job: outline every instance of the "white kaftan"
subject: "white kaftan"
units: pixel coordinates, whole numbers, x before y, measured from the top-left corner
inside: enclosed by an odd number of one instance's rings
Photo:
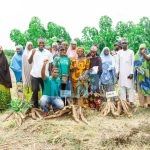
[[[134,64],[134,52],[132,50],[128,49],[126,50],[122,50],[118,51],[117,58],[116,68],[116,72],[119,73],[119,80],[118,84],[120,89],[119,92],[120,90],[120,97],[122,100],[126,100],[127,96],[126,93],[126,91],[129,97],[129,101],[132,102],[133,102],[134,96],[134,84],[133,79],[128,79],[128,76],[131,74],[133,74]]]

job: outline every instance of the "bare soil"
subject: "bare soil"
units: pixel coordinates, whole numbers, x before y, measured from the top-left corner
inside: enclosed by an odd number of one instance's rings
[[[115,149],[120,150],[120,149],[127,150],[142,150],[140,149],[150,150],[150,109],[146,108],[138,108],[131,119],[125,116],[122,116],[115,119],[111,116],[104,117],[100,116],[99,112],[93,110],[85,109],[84,113],[89,123],[89,125],[82,123],[75,123],[71,116],[67,115],[56,119],[46,120],[37,120],[27,119],[23,125],[19,127],[16,124],[11,118],[7,121],[3,122],[4,118],[8,115],[9,111],[0,114],[0,149],[7,150],[52,150],[100,150],[102,149],[111,150]]]
[[[0,113],[0,150],[150,150],[150,108],[142,108],[138,107],[131,118],[124,116],[113,118],[112,116],[108,116],[104,117],[100,116],[100,113],[94,110],[86,109],[84,110],[84,114],[88,121],[89,125],[82,123],[77,123],[73,120],[71,115],[67,115],[54,119],[48,120],[40,119],[36,120],[28,119],[19,127],[17,125],[14,120],[10,118],[9,120],[4,122],[4,118],[8,115],[9,111],[4,112]],[[12,90],[15,98],[15,92],[14,94],[15,89]]]

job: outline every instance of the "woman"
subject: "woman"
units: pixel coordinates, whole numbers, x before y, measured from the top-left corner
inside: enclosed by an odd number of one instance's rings
[[[65,48],[66,52],[68,48],[68,43],[65,41],[63,41],[61,45]]]
[[[0,110],[3,110],[9,107],[9,104],[11,100],[10,89],[11,87],[12,89],[12,84],[10,74],[8,62],[3,51],[3,49],[1,45],[0,48]]]
[[[31,92],[32,94],[31,88],[31,84],[30,73],[32,68],[32,64],[30,64],[28,63],[28,59],[29,53],[33,47],[33,46],[32,42],[27,42],[26,45],[24,53],[23,51],[22,60],[22,74],[23,88],[23,92],[25,96],[25,98],[28,102],[31,98]]]
[[[13,71],[15,75],[16,81],[17,82],[21,82],[22,80],[22,61],[23,47],[21,45],[17,45],[19,46],[16,46],[16,52],[13,57],[11,62],[10,67]]]
[[[53,66],[57,68],[58,68],[59,74],[60,80],[61,78],[61,91],[69,90],[71,91],[71,88],[68,88],[68,86],[71,86],[70,79],[69,81],[70,67],[70,58],[66,55],[67,49],[66,51],[65,47],[61,46],[59,48],[60,55],[55,57],[53,61]],[[65,105],[66,105],[65,99],[63,93],[61,92],[61,96],[63,100]],[[70,95],[72,94],[68,95],[68,96],[72,96]]]
[[[102,71],[102,64],[101,59],[98,55],[97,57],[97,52],[98,48],[96,46],[92,46],[90,52],[89,59],[90,57],[90,68],[92,72],[90,74],[90,91],[93,92],[99,92],[99,81]],[[96,68],[97,66],[97,70],[98,71],[94,72],[94,68]]]
[[[103,69],[101,76],[101,82],[105,92],[107,92],[114,91],[115,87],[116,80],[115,71],[115,61],[113,57],[112,55],[111,57],[110,50],[108,47],[104,47],[100,55],[100,56],[102,60],[102,71]]]
[[[78,57],[76,58],[71,59],[71,63],[70,67],[71,73],[71,79],[72,83],[73,91],[75,98],[80,98],[78,97],[82,96],[80,95],[82,92],[82,95],[84,98],[87,98],[88,96],[88,81],[84,81],[80,80],[80,76],[84,73],[83,72],[89,69],[90,61],[88,58],[84,57],[84,55],[85,49],[81,47],[78,47],[77,49],[77,53]],[[86,99],[85,99],[83,103],[83,104],[86,108],[88,104],[86,101]],[[77,102],[77,100],[75,99],[74,100],[75,105]]]
[[[67,51],[67,56],[70,58],[77,58],[78,57],[76,49],[77,49],[77,43],[74,39],[73,41],[71,41],[70,45]]]
[[[55,57],[53,61],[53,67],[54,65],[57,69],[58,68],[59,72],[59,76],[61,80],[62,78],[62,76],[65,75],[69,76],[70,61],[70,59],[66,54],[67,50],[66,52],[66,49],[62,46],[61,45],[59,49],[60,55]]]
[[[148,60],[146,60],[145,55],[148,56],[149,54],[148,49],[147,51],[146,46],[145,44],[141,44],[139,47],[139,49],[135,56],[134,67],[134,76],[136,88],[138,92],[140,106],[143,107],[148,105],[149,107],[150,105],[150,61]]]

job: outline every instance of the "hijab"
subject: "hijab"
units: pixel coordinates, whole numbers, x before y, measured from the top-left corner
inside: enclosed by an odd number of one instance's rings
[[[4,85],[5,87],[10,88],[12,87],[12,84],[10,75],[8,62],[5,55],[3,51],[2,52],[0,55],[0,84]]]
[[[19,83],[22,77],[22,62],[23,48],[21,45],[19,45],[15,47],[17,48],[15,49],[20,49],[20,53],[18,53],[16,52],[13,57],[11,62],[10,67],[13,71],[15,75],[17,83],[18,81]]]
[[[28,51],[28,46],[31,45],[33,46],[32,42],[27,42],[25,48],[24,53],[23,51],[23,55],[29,56],[28,55],[30,51],[29,49]]]
[[[104,47],[100,55],[101,59],[102,59],[102,63],[110,63],[111,65],[114,64],[114,59],[112,55],[110,53],[110,49],[108,47]],[[108,49],[109,53],[108,55],[105,55],[104,52],[105,49]],[[114,67],[114,66],[113,65],[113,67]]]

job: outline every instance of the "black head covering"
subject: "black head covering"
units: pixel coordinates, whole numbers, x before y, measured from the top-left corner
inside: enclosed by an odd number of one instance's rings
[[[10,74],[8,62],[6,57],[3,51],[2,52],[0,55],[0,84],[4,85],[5,87],[10,88],[12,87],[12,84]]]

